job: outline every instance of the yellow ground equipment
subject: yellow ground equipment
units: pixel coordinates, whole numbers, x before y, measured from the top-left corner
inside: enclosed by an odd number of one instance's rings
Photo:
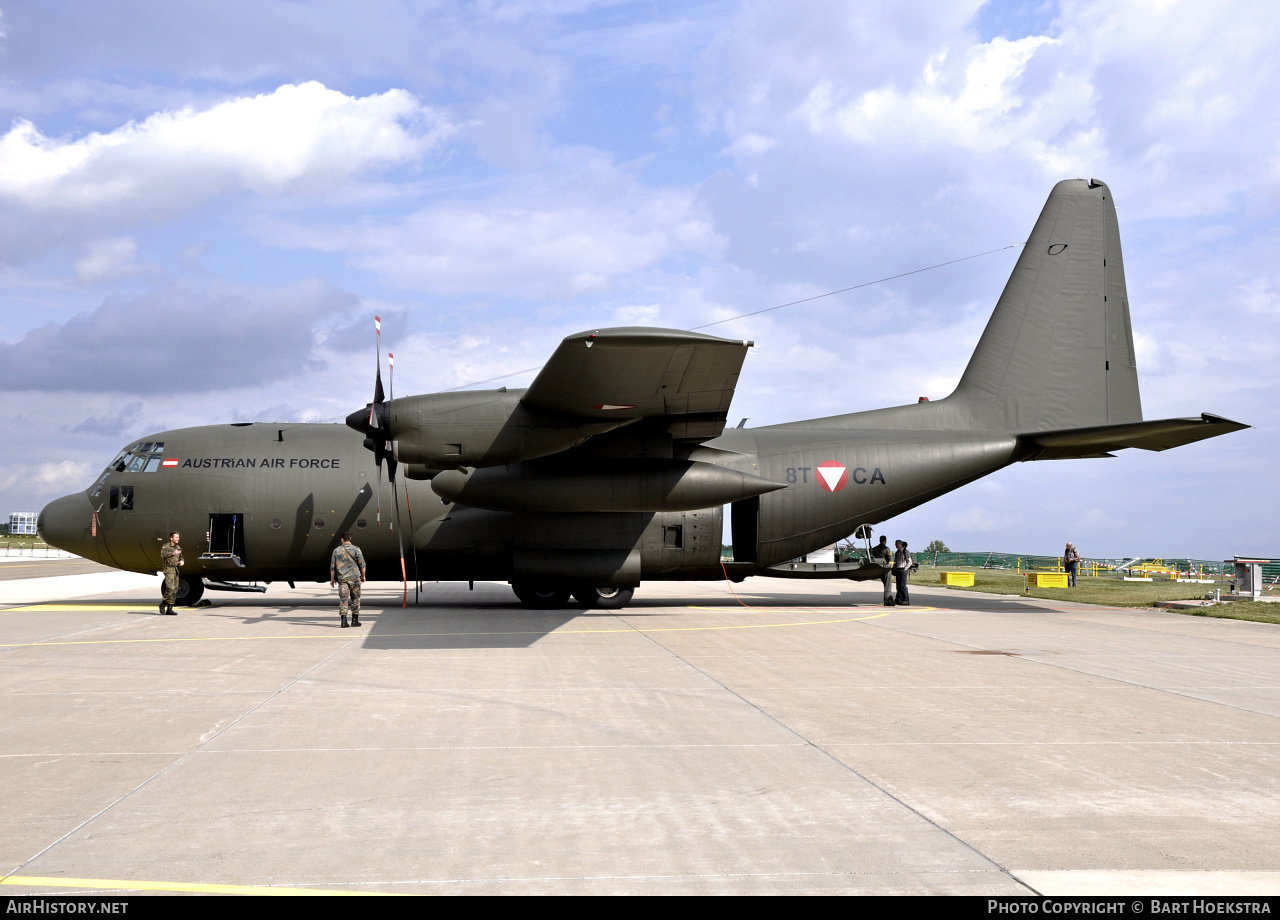
[[[1029,572],[1025,574],[1028,587],[1050,588],[1063,588],[1068,587],[1068,573],[1044,572]]]

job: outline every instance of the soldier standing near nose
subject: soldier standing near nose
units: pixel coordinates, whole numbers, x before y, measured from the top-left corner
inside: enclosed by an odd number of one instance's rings
[[[164,577],[162,588],[162,599],[159,606],[159,612],[163,615],[176,615],[174,608],[179,583],[178,574],[178,568],[183,565],[182,551],[179,542],[180,536],[178,532],[170,532],[168,542],[161,547],[162,568]]]
[[[331,586],[336,584],[339,590],[341,629],[351,626],[360,627],[359,616],[361,585],[366,579],[366,564],[361,550],[351,543],[351,534],[345,531],[341,536],[341,543],[333,552],[331,563]],[[347,623],[349,609],[351,614],[351,624]]]

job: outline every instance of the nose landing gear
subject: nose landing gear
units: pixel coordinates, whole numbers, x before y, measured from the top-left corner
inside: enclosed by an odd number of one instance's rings
[[[194,606],[203,595],[205,587],[200,576],[193,576],[183,575],[179,577],[176,598],[177,603],[184,606]]]

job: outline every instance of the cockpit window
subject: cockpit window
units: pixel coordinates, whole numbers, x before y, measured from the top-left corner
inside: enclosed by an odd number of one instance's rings
[[[111,462],[104,473],[104,478],[112,473],[137,472],[153,472],[160,468],[165,442],[144,442],[120,452]],[[101,480],[98,484],[94,494],[100,491]]]

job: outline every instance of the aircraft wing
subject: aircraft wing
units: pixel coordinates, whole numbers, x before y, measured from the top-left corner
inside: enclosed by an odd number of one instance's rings
[[[632,419],[666,417],[673,438],[710,439],[721,434],[750,340],[729,340],[693,332],[631,326],[580,333],[564,339],[521,399],[530,408],[582,418],[605,419]]]
[[[1033,448],[1042,449],[1035,459],[1071,459],[1110,456],[1110,451],[1127,448],[1161,451],[1223,434],[1245,429],[1250,426],[1204,412],[1199,418],[1180,418],[1026,434],[1021,436],[1022,441]]]

